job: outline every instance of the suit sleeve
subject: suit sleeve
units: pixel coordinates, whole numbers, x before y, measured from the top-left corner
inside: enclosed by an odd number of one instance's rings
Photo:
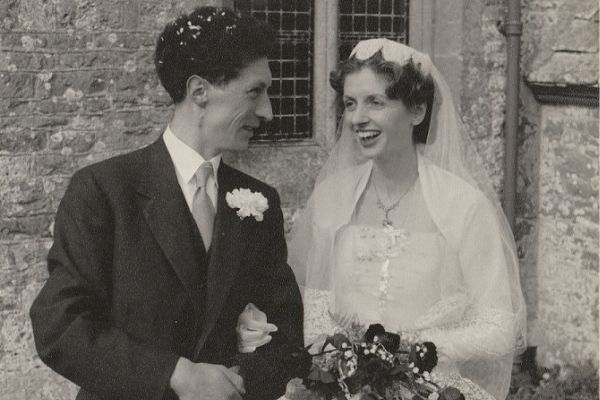
[[[74,175],[57,212],[54,230],[54,243],[48,255],[49,278],[32,305],[30,313],[36,347],[42,360],[54,370],[86,390],[104,397],[119,399],[159,399],[163,397],[178,358],[176,354],[164,349],[155,348],[129,336],[122,330],[111,324],[111,261],[114,243],[114,220],[109,202],[91,172],[83,170]]]
[[[254,353],[246,354],[238,354],[236,360],[241,368],[241,373],[246,383],[247,394],[244,399],[274,399],[283,395],[288,381],[293,377],[290,367],[286,361],[291,350],[303,345],[303,308],[299,289],[292,271],[287,262],[287,248],[285,240],[283,225],[283,216],[278,195],[274,192],[272,204],[273,215],[270,227],[272,234],[269,245],[270,250],[266,262],[269,266],[261,278],[261,288],[262,298],[257,306],[268,315],[268,321],[278,326],[278,331],[272,334],[273,340],[268,344],[259,348]]]

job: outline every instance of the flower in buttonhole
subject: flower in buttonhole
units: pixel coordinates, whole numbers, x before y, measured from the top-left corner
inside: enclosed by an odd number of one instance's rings
[[[226,194],[226,201],[229,206],[234,209],[238,209],[237,214],[240,219],[243,219],[250,216],[254,217],[256,221],[263,221],[263,214],[268,208],[268,201],[261,192],[253,192],[249,189],[242,188],[240,189],[234,189],[233,191]]]

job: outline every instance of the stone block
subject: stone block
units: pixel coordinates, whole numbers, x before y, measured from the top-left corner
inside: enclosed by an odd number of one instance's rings
[[[46,154],[36,154],[34,157],[33,167],[32,168],[34,176],[45,176],[56,175],[71,176],[78,168],[79,163],[78,160],[79,156],[67,154],[53,153],[48,153]]]
[[[30,98],[34,96],[34,91],[35,75],[29,72],[20,72],[15,69],[15,70],[9,73],[0,73],[0,98]]]
[[[26,179],[31,175],[32,171],[33,156],[28,154],[29,155],[0,155],[0,187],[4,188],[8,187],[9,183]]]
[[[34,215],[54,213],[50,199],[44,189],[44,181],[40,178],[31,178],[24,181],[14,183],[0,195],[0,202],[2,205],[2,209],[0,212],[0,216],[7,218],[16,218]]]
[[[10,126],[2,129],[0,133],[0,154],[7,153],[16,153],[35,152],[45,149],[47,141],[46,134],[43,130],[35,130],[27,127],[15,126]]]
[[[96,142],[96,132],[92,130],[58,130],[50,135],[48,143],[48,148],[54,151],[58,151],[62,153],[70,154],[74,153],[79,154],[88,152],[92,149]]]
[[[51,227],[55,216],[51,214],[46,215],[41,215],[13,218],[0,218],[0,240],[19,240],[39,238],[47,238],[51,237]]]
[[[588,85],[597,85],[598,81],[598,53],[584,54],[556,52],[541,66],[527,75],[528,81],[535,82],[543,82],[559,84]]]
[[[13,117],[19,115],[31,115],[34,111],[37,103],[35,100],[13,99],[0,99],[0,118],[5,117]],[[0,126],[6,126],[1,123],[0,121]]]

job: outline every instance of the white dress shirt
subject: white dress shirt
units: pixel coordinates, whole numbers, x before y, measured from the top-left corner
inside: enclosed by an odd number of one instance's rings
[[[199,167],[206,161],[201,155],[182,141],[171,131],[170,127],[167,127],[163,136],[163,139],[175,167],[177,179],[185,198],[188,207],[192,212],[192,203],[193,197],[197,188],[194,176]],[[220,154],[209,160],[212,164],[214,173],[210,175],[207,181],[207,192],[213,204],[215,211],[217,208],[217,203],[218,183],[216,178],[222,155]]]

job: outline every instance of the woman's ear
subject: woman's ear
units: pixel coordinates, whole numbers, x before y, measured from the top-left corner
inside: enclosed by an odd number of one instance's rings
[[[421,104],[412,108],[411,112],[412,114],[412,121],[411,121],[413,126],[416,126],[423,122],[426,112],[427,108],[426,104]]]
[[[186,83],[186,96],[195,104],[200,107],[204,108],[208,101],[208,91],[210,87],[210,83],[205,79],[196,75],[191,75],[188,79]]]

